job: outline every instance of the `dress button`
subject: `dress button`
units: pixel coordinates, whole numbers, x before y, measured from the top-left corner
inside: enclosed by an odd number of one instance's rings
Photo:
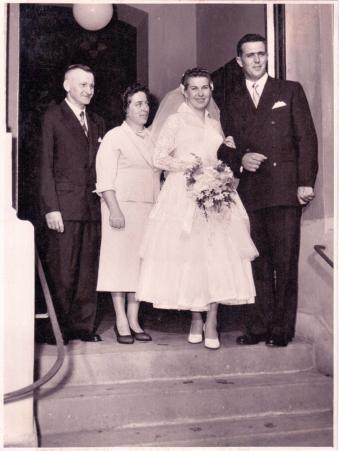
[[[273,162],[273,165],[274,167],[278,165],[277,164],[276,162]]]

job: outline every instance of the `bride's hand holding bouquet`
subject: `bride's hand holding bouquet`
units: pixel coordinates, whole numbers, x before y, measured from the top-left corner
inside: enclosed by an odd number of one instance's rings
[[[194,158],[192,166],[185,171],[186,183],[187,188],[195,200],[196,204],[203,212],[206,218],[213,213],[222,213],[234,203],[233,195],[235,194],[235,184],[232,170],[226,164],[219,161],[213,166],[203,166],[203,162],[199,156],[192,154]]]

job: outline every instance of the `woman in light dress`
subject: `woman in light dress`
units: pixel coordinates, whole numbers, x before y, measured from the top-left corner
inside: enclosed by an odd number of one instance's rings
[[[138,252],[148,217],[156,199],[160,188],[160,171],[153,166],[153,155],[154,147],[149,133],[145,126],[149,116],[148,90],[140,85],[135,85],[128,88],[123,95],[123,106],[126,118],[122,125],[114,128],[106,134],[98,150],[96,161],[97,180],[96,191],[101,197],[102,233],[97,290],[111,292],[116,316],[115,330],[118,342],[124,344],[132,344],[134,340],[145,341],[151,341],[151,336],[143,331],[138,321],[139,303],[135,296],[139,271],[139,264],[140,260]],[[126,296],[128,302],[126,315],[125,302]]]
[[[154,159],[155,166],[166,171],[168,175],[150,217],[142,243],[140,253],[142,260],[137,292],[137,298],[144,301],[152,302],[156,308],[192,310],[192,320],[188,341],[192,343],[202,342],[204,332],[204,343],[207,348],[216,349],[220,347],[217,326],[218,304],[235,305],[254,302],[255,292],[250,261],[257,257],[257,251],[250,237],[248,217],[237,194],[234,194],[234,204],[223,213],[216,213],[206,218],[187,189],[184,171],[195,163],[195,155],[201,158],[204,166],[217,165],[217,151],[224,139],[219,121],[212,118],[207,108],[211,99],[213,87],[210,74],[204,69],[196,68],[185,72],[181,80],[182,103],[174,114],[169,114],[160,131],[156,144]],[[201,312],[207,312],[205,325]]]

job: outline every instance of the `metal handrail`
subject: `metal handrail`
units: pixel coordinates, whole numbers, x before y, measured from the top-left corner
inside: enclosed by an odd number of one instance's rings
[[[314,249],[329,265],[333,268],[334,266],[333,261],[322,251],[326,250],[326,246],[322,245],[314,245]]]
[[[51,323],[57,346],[57,358],[54,364],[46,374],[33,383],[20,389],[10,392],[4,394],[4,403],[7,403],[17,401],[31,394],[35,390],[39,388],[55,376],[63,364],[65,356],[65,351],[61,331],[57,319],[55,311],[43,268],[37,250],[36,253],[36,263],[40,280],[46,303],[48,313]]]

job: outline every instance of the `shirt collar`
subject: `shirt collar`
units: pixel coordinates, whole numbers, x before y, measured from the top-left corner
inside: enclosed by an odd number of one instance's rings
[[[85,113],[86,113],[86,109],[81,109],[77,106],[72,103],[66,98],[65,99],[65,100],[67,104],[71,109],[79,120],[80,114],[82,111]],[[86,119],[86,114],[85,117]]]
[[[257,90],[261,96],[261,94],[264,88],[268,78],[268,74],[266,71],[265,73],[259,80],[255,81],[253,81],[246,79],[246,86],[249,92],[252,93],[254,82],[257,86]]]
[[[123,127],[126,128],[132,133],[144,139],[145,137],[149,137],[150,135],[150,133],[146,127],[144,127],[141,131],[137,132],[130,127],[128,123],[124,120],[122,124]]]
[[[183,102],[179,107],[177,111],[177,112],[182,113],[189,113],[194,115],[195,116],[196,116],[194,112],[186,103],[187,102]],[[205,109],[205,118],[211,118],[211,116],[207,109]]]

